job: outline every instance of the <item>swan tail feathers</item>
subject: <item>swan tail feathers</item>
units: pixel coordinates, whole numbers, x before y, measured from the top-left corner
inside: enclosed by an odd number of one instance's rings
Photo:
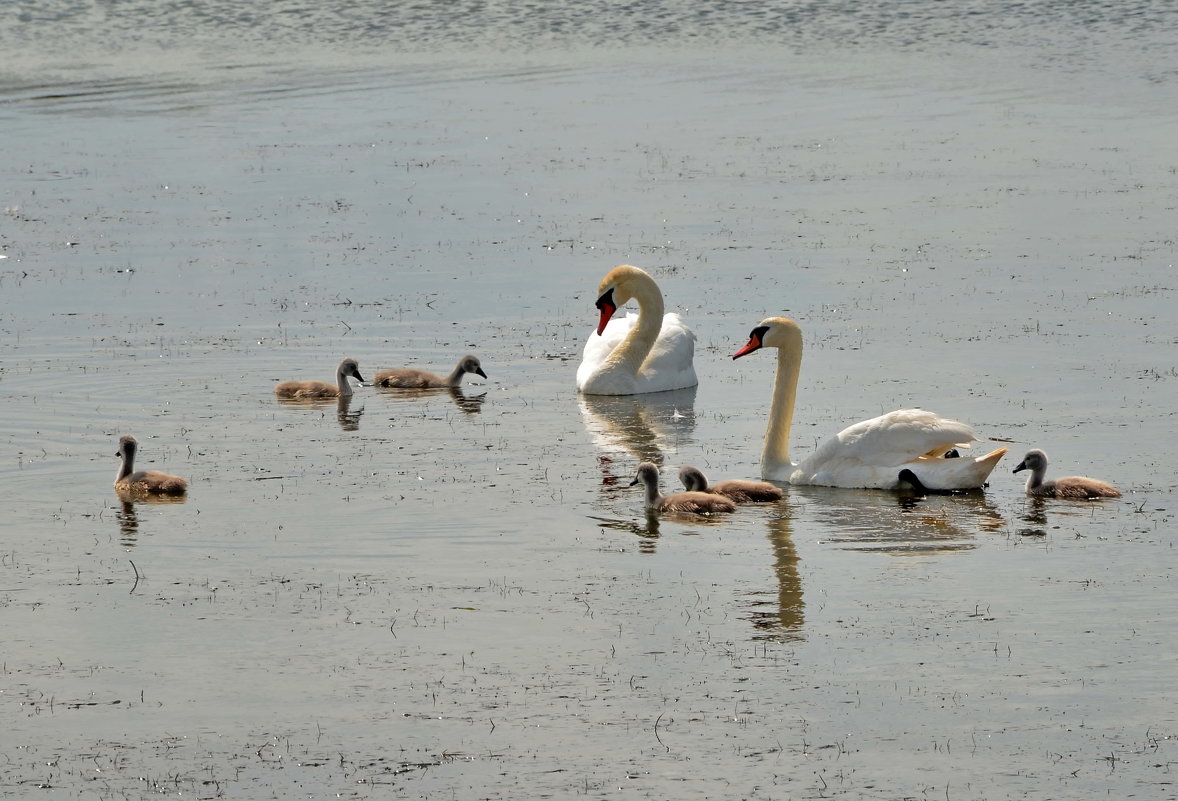
[[[913,471],[925,486],[933,490],[975,489],[984,487],[991,473],[1008,449],[1004,447],[1000,447],[982,456],[971,458],[967,457],[924,459],[917,460],[905,466]]]

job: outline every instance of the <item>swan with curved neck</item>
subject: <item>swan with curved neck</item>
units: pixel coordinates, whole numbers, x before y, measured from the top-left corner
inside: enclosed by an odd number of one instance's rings
[[[116,492],[134,495],[138,494],[157,495],[181,495],[187,492],[188,482],[183,478],[157,471],[134,471],[134,460],[138,445],[137,439],[129,434],[121,437],[116,455],[122,459],[114,484]]]
[[[695,335],[675,313],[665,313],[662,294],[653,278],[640,268],[622,264],[610,271],[600,282],[596,304],[600,314],[596,334],[591,334],[584,348],[583,360],[577,372],[576,387],[581,393],[603,395],[625,395],[657,392],[694,386],[698,383],[693,364]],[[631,300],[637,301],[639,312],[619,319],[611,319],[616,311]]]
[[[661,494],[659,487],[659,471],[657,466],[650,462],[639,463],[635,477],[629,486],[643,484],[645,492],[645,504],[648,511],[705,514],[736,511],[735,504],[727,498],[715,494],[688,491],[665,496]]]
[[[701,470],[692,466],[682,466],[679,471],[679,479],[687,491],[702,492],[723,496],[737,503],[762,502],[769,502],[781,500],[784,492],[778,487],[765,481],[727,480],[711,484]]]
[[[803,347],[801,329],[795,321],[781,317],[764,319],[751,333],[748,343],[733,355],[734,360],[768,346],[779,350],[772,402],[762,455],[761,478],[798,484],[854,488],[897,489],[900,470],[909,469],[925,487],[934,490],[981,488],[1007,448],[999,448],[978,458],[945,458],[948,452],[978,439],[971,426],[919,409],[902,409],[851,425],[820,445],[814,453],[796,465],[790,458],[789,441]]]
[[[1106,497],[1114,498],[1122,496],[1120,491],[1106,482],[1082,476],[1070,476],[1052,480],[1044,480],[1049,459],[1042,450],[1034,449],[1027,453],[1022,461],[1012,470],[1013,474],[1025,470],[1031,471],[1025,486],[1025,494],[1031,497],[1048,498],[1090,499]]]
[[[361,382],[365,381],[358,369],[358,363],[355,359],[345,358],[337,368],[337,381],[335,385],[321,381],[287,381],[277,384],[274,389],[276,396],[280,398],[301,400],[310,399],[348,398],[354,394],[348,379],[355,378]]]
[[[458,388],[464,375],[470,373],[487,378],[481,367],[479,359],[473,355],[466,355],[458,363],[454,370],[446,377],[422,370],[407,368],[381,371],[374,376],[372,382],[373,386],[405,388]]]

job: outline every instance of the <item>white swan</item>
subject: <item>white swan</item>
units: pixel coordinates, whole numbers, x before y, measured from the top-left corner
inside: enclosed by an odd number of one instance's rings
[[[910,469],[925,487],[935,490],[980,488],[1007,449],[1001,447],[982,457],[945,458],[946,452],[979,440],[970,426],[920,409],[902,409],[849,426],[819,446],[813,454],[797,465],[789,457],[789,439],[802,353],[802,334],[797,322],[787,318],[767,318],[754,329],[747,344],[733,355],[734,360],[764,347],[777,347],[778,359],[773,398],[762,456],[761,478],[789,483],[852,488],[897,489],[901,470]]]
[[[596,334],[591,334],[586,344],[576,380],[577,390],[585,394],[604,395],[626,395],[658,392],[694,386],[699,384],[693,366],[695,335],[675,313],[664,314],[664,302],[657,284],[645,271],[629,265],[621,265],[610,271],[600,282],[596,307],[601,311]],[[610,320],[616,310],[632,299],[640,305],[638,314],[629,313],[625,318]]]

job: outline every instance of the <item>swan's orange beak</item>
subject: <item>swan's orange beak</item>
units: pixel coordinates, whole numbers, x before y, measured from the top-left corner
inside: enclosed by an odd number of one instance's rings
[[[595,304],[600,312],[597,334],[601,336],[609,321],[617,310],[617,307],[613,300],[613,289],[612,287],[599,297]]]
[[[763,345],[762,339],[764,331],[760,328],[752,330],[749,341],[732,356],[734,360],[760,349]]]

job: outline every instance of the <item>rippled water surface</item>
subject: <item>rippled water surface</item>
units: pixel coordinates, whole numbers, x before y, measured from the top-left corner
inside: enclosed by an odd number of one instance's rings
[[[385,798],[1175,798],[1175,482],[1170,456],[1177,388],[1174,12],[1164,3],[938,4],[573,4],[103,4],[27,3],[1,23],[0,164],[0,613],[0,794],[9,797]],[[1011,448],[985,491],[950,497],[803,487],[722,520],[647,519],[630,480],[638,460],[662,463],[666,491],[679,464],[698,464],[714,479],[757,476],[774,359],[729,359],[761,318],[783,313],[799,320],[807,337],[793,438],[795,457],[851,421],[914,404],[972,422],[989,447]],[[578,398],[572,386],[601,275],[623,261],[646,268],[697,332],[698,389],[629,398]],[[488,375],[454,392],[358,389],[349,403],[278,403],[271,387],[289,377],[328,380],[345,355],[365,373],[411,364],[446,373],[464,352],[477,352]],[[1028,447],[1048,450],[1054,475],[1089,473],[1122,486],[1124,499],[1098,503],[1028,501],[1011,469]],[[192,491],[178,503],[121,502],[112,489],[119,435],[137,435],[142,466],[188,476]]]

